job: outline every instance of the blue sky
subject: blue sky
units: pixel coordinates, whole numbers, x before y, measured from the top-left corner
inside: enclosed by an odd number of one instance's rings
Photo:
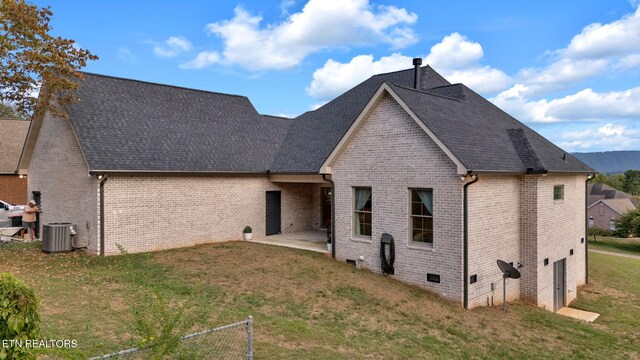
[[[464,83],[565,149],[577,151],[640,150],[640,13],[638,0],[496,1],[449,1],[349,0],[216,1],[40,1],[33,3],[52,7],[54,34],[73,39],[101,58],[86,67],[85,71],[155,82],[248,96],[260,113],[293,116],[317,107],[373,74],[411,67],[411,58],[420,57],[452,82]]]

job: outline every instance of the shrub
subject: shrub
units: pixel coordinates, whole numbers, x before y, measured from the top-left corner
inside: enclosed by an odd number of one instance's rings
[[[5,340],[15,340],[22,341],[39,339],[40,331],[40,317],[38,311],[38,301],[35,292],[11,274],[9,273],[0,273],[0,339]],[[35,354],[32,353],[30,348],[25,346],[11,346],[7,347],[0,347],[0,359],[35,359]]]
[[[631,210],[622,215],[621,217],[616,220],[616,228],[615,235],[621,237],[628,237],[632,235],[636,236],[640,236],[640,208],[635,210]]]
[[[587,235],[589,236],[593,236],[594,241],[597,240],[597,236],[604,237],[609,237],[613,235],[611,231],[608,230],[595,227],[592,227],[587,229]]]
[[[243,231],[243,233],[252,233],[252,228],[250,226],[246,226]]]

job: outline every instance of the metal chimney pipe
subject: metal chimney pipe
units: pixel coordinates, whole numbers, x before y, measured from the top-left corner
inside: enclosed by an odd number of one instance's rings
[[[420,58],[415,58],[413,59],[414,71],[414,87],[415,89],[419,89],[421,88],[421,84],[420,67],[422,63],[422,59]]]

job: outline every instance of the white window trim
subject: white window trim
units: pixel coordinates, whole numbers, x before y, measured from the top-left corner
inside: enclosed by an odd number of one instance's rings
[[[432,220],[434,235],[433,241],[430,243],[413,241],[413,226],[412,203],[412,191],[417,190],[431,190],[433,198],[435,199],[435,189],[428,187],[409,187],[407,193],[408,199],[407,204],[408,204],[407,235],[407,247],[410,249],[427,251],[434,252],[435,234],[435,216],[433,215],[431,216]]]
[[[351,229],[350,234],[351,232],[350,240],[357,242],[366,243],[371,244],[373,239],[373,186],[367,186],[363,185],[361,186],[352,186],[351,217]],[[355,235],[355,214],[356,213],[355,206],[355,200],[356,202],[355,193],[357,188],[367,188],[371,189],[371,200],[372,204],[371,209],[371,235]]]

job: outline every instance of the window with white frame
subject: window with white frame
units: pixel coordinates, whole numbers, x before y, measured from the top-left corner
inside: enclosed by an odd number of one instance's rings
[[[588,227],[591,228],[594,226],[594,220],[592,216],[590,216],[588,222]]]
[[[616,223],[614,219],[612,218],[611,217],[609,224],[609,230],[612,231],[616,231]]]
[[[431,244],[433,243],[433,189],[410,189],[410,219],[411,239],[413,242]]]
[[[362,236],[371,237],[372,231],[372,191],[370,187],[354,187],[354,201],[353,224],[353,236]]]

